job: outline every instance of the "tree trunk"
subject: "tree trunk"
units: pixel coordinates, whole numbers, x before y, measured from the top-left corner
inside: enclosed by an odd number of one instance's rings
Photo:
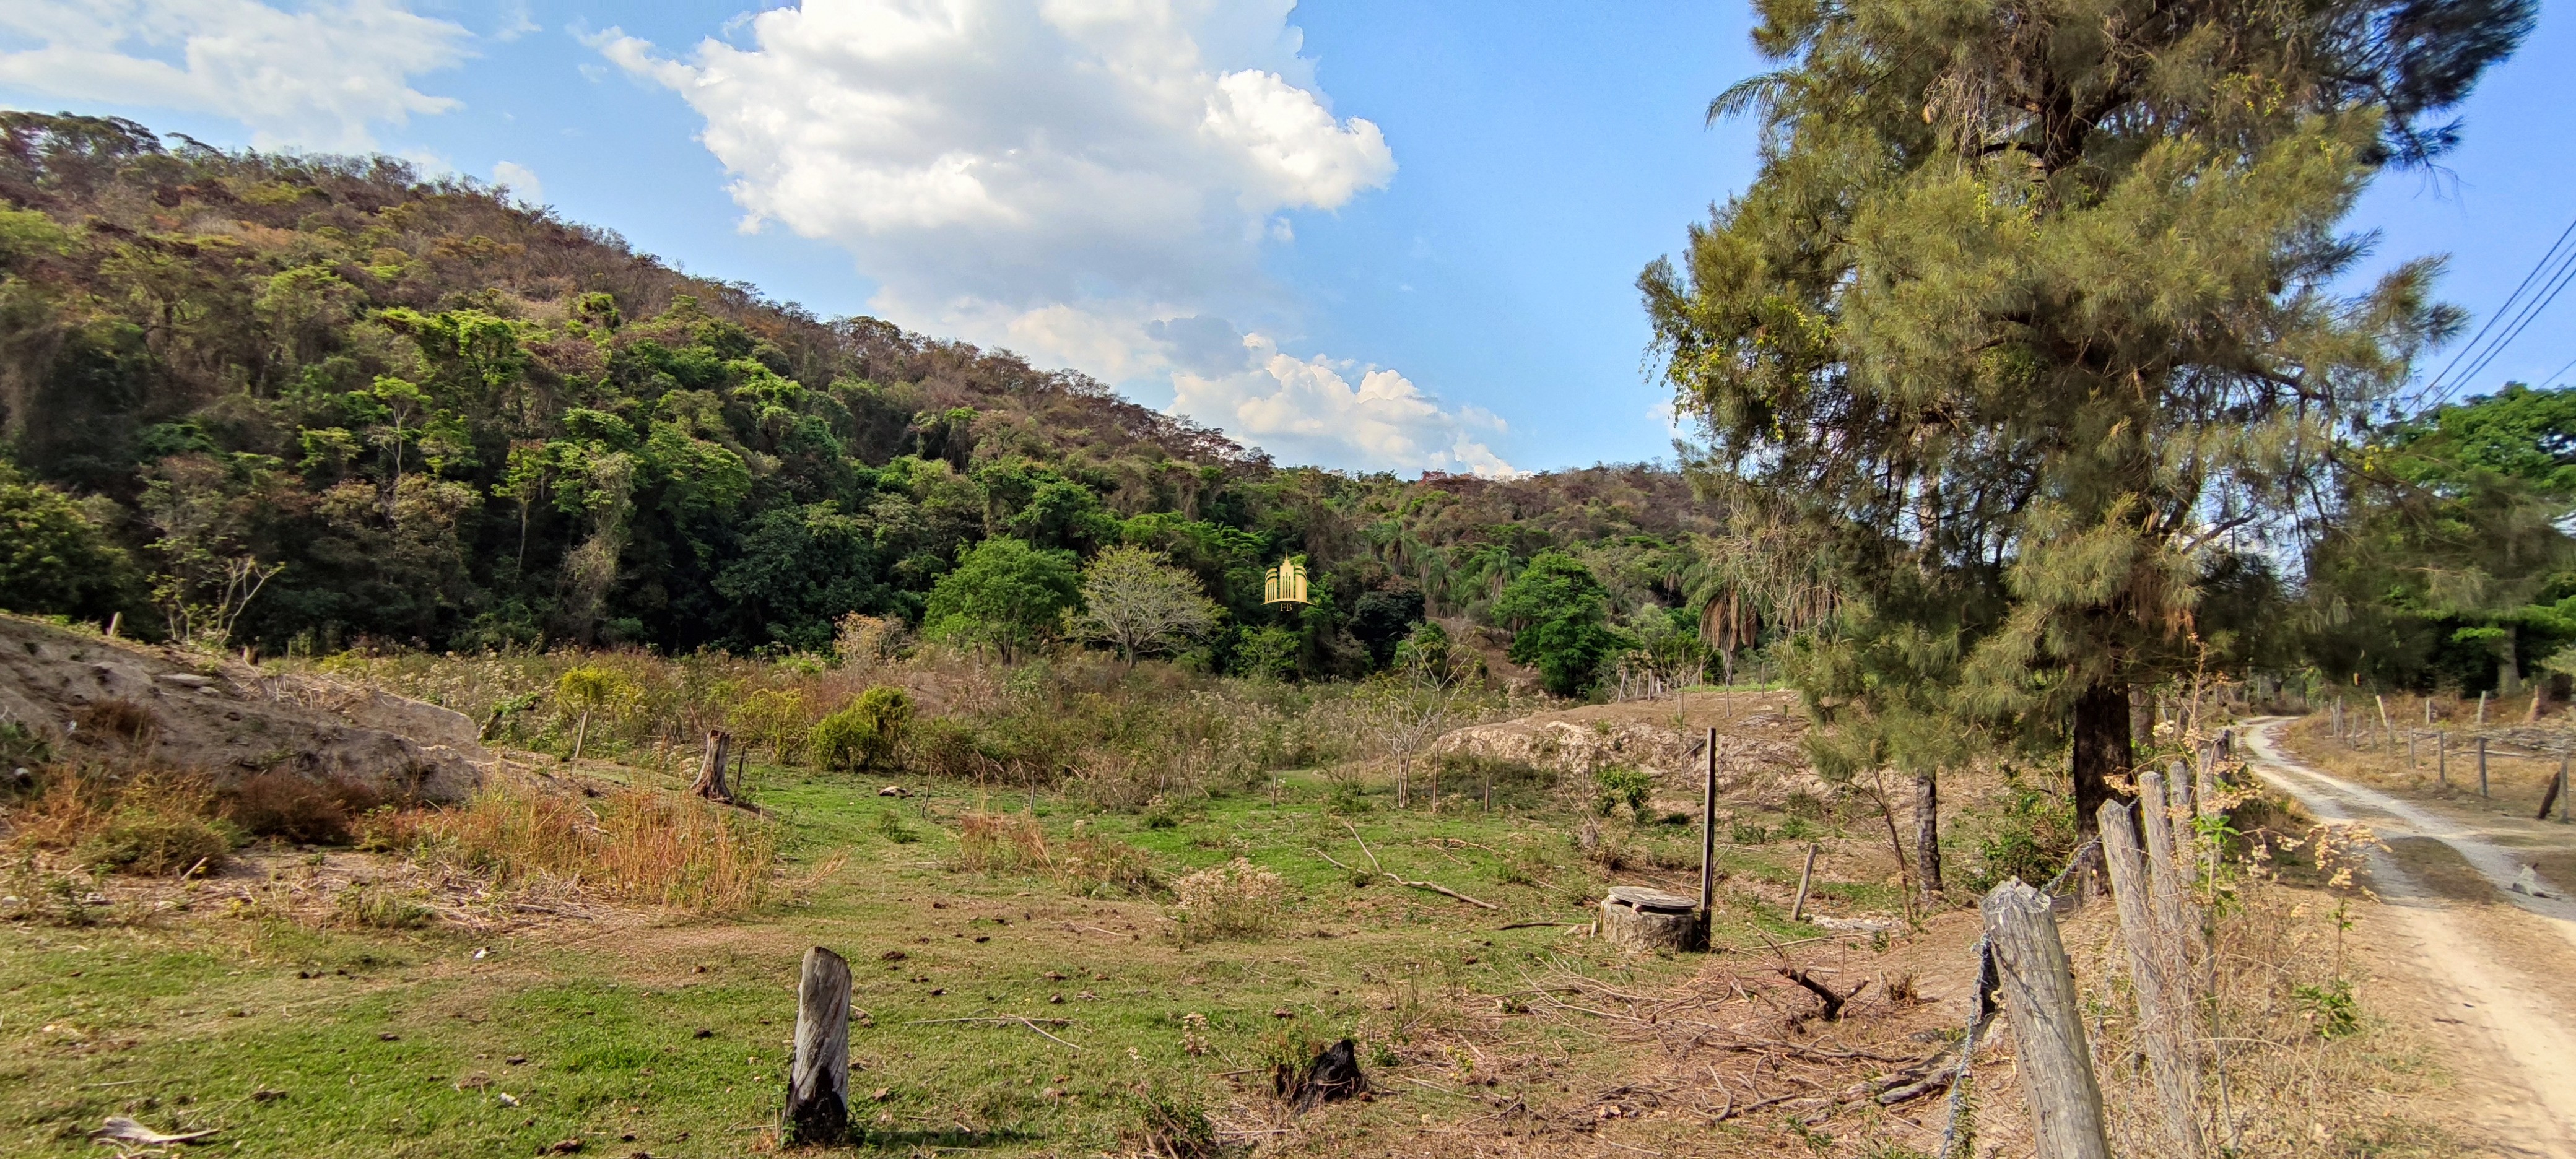
[[[2133,751],[2153,748],[2153,729],[2156,718],[2155,703],[2147,689],[2133,685],[2128,691],[2129,715],[2129,739]]]
[[[1917,832],[1915,852],[1918,888],[1926,902],[1936,899],[1943,889],[1941,860],[1939,848],[1938,795],[1937,774],[1926,772],[1915,777],[1915,816]]]
[[[2073,714],[2071,772],[2079,840],[2098,837],[2098,812],[2102,804],[2116,798],[2108,778],[2127,774],[2134,760],[2130,742],[2130,702],[2125,685],[2098,685],[2083,692],[2076,700]]]

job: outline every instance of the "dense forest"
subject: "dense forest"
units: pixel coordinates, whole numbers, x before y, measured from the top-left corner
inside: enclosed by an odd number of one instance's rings
[[[1211,671],[1330,678],[1381,669],[1426,617],[1484,625],[1563,694],[1597,687],[1620,656],[1718,669],[1742,649],[1848,616],[1852,545],[1806,538],[1710,480],[1713,464],[1599,466],[1504,479],[1347,473],[1281,465],[1210,430],[1126,401],[1098,381],[863,318],[822,319],[744,286],[685,276],[614,235],[388,159],[225,152],[114,119],[0,113],[0,605],[277,654],[368,647],[485,650],[572,645],[773,653],[826,650],[852,613],[935,628],[940,589],[1005,578],[1075,601],[1074,571],[1109,547],[1138,547],[1193,576],[1218,613],[1177,655]],[[2225,659],[2230,670],[2472,689],[2519,684],[2576,638],[2576,570],[2564,526],[2576,507],[2576,395],[2518,387],[2358,430],[2298,540],[2228,558]],[[1296,556],[1310,569],[1311,604],[1264,605],[1265,569]],[[1063,606],[1027,621],[1036,637],[1058,636]]]

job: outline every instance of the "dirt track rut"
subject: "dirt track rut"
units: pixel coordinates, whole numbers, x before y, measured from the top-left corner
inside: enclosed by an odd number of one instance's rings
[[[2315,770],[2282,755],[2271,734],[2278,718],[2248,722],[2248,765],[2266,781],[2297,799],[2323,822],[2362,822],[2381,838],[2425,837],[2449,846],[2493,885],[2496,898],[2520,909],[2455,903],[2430,890],[2386,853],[2373,853],[2369,870],[2385,927],[2396,935],[2394,960],[2415,976],[2435,1023],[2454,1023],[2470,1033],[2450,1036],[2467,1056],[2452,1061],[2464,1090],[2484,1093],[2480,1117],[2525,1153],[2576,1159],[2576,1019],[2570,1006],[2535,979],[2576,977],[2576,906],[2556,884],[2542,881],[2540,898],[2510,888],[2525,869],[2514,853],[2471,828],[2413,803]]]

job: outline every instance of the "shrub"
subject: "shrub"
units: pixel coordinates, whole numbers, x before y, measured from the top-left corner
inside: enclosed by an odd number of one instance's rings
[[[131,746],[145,746],[158,731],[158,718],[147,706],[126,698],[108,697],[85,704],[74,714],[74,737],[110,737]]]
[[[145,874],[169,874],[189,870],[201,861],[218,866],[242,836],[232,824],[211,818],[212,797],[199,775],[145,766],[115,778],[103,769],[54,766],[44,769],[31,800],[9,811],[10,844],[18,848],[67,851],[82,865]]]
[[[1161,892],[1167,887],[1151,869],[1150,859],[1143,850],[1113,839],[1076,834],[1056,861],[1056,873],[1071,891],[1084,896],[1139,895]]]
[[[212,822],[188,809],[146,804],[120,804],[103,828],[89,836],[72,852],[84,864],[148,875],[166,875],[184,872],[202,863],[212,868],[235,846],[235,834],[218,822]]]
[[[885,761],[894,751],[911,719],[912,707],[906,693],[900,687],[878,686],[869,688],[850,705],[825,717],[812,728],[807,744],[809,753],[826,769],[854,769],[872,767]]]
[[[1184,942],[1258,937],[1270,931],[1278,921],[1286,893],[1280,876],[1239,857],[1231,862],[1187,875],[1172,883]]]
[[[1598,794],[1595,804],[1598,815],[1605,817],[1612,815],[1620,805],[1626,804],[1640,824],[1647,819],[1652,783],[1652,776],[1640,770],[1617,766],[1601,768],[1594,774]]]
[[[1491,802],[1497,808],[1535,809],[1545,806],[1559,779],[1556,771],[1520,761],[1455,751],[1438,754],[1438,782],[1446,794],[1482,800],[1489,789]]]
[[[775,758],[782,761],[790,760],[812,732],[806,698],[802,692],[794,690],[764,689],[749,693],[728,714],[735,732],[748,743],[768,748]]]
[[[963,780],[976,776],[981,769],[981,733],[972,722],[953,717],[940,717],[925,721],[917,728],[911,729],[904,748],[907,754],[905,764],[928,776]]]
[[[877,813],[876,826],[881,835],[896,844],[911,844],[920,841],[919,835],[904,824],[897,811],[891,808],[881,810]]]
[[[2307,1020],[2322,1038],[2332,1039],[2357,1033],[2361,1028],[2358,1005],[2348,980],[2336,979],[2325,984],[2300,984],[2293,986],[2292,993]]]
[[[1125,1138],[1135,1152],[1160,1159],[1213,1159],[1223,1153],[1215,1127],[1200,1104],[1195,1100],[1157,1084],[1140,1084],[1135,1092],[1137,1123]]]
[[[625,673],[605,667],[583,666],[566,670],[556,681],[556,698],[562,710],[576,715],[577,721],[572,757],[577,760],[586,745],[592,720],[596,713],[615,718],[630,712],[641,703],[644,693],[641,685]]]
[[[318,780],[282,770],[271,770],[248,777],[221,793],[220,813],[250,836],[274,837],[291,842],[318,844],[343,844],[351,839],[353,819],[380,805],[382,796],[367,786],[342,780]]]

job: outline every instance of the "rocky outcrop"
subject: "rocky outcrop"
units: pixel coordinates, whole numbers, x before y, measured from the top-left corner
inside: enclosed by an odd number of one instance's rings
[[[65,755],[127,756],[206,771],[221,784],[271,770],[364,786],[387,798],[451,801],[467,796],[480,778],[476,761],[484,758],[474,723],[457,712],[365,688],[306,675],[274,673],[193,653],[150,647],[21,617],[0,615],[0,724],[17,724],[38,741]]]

